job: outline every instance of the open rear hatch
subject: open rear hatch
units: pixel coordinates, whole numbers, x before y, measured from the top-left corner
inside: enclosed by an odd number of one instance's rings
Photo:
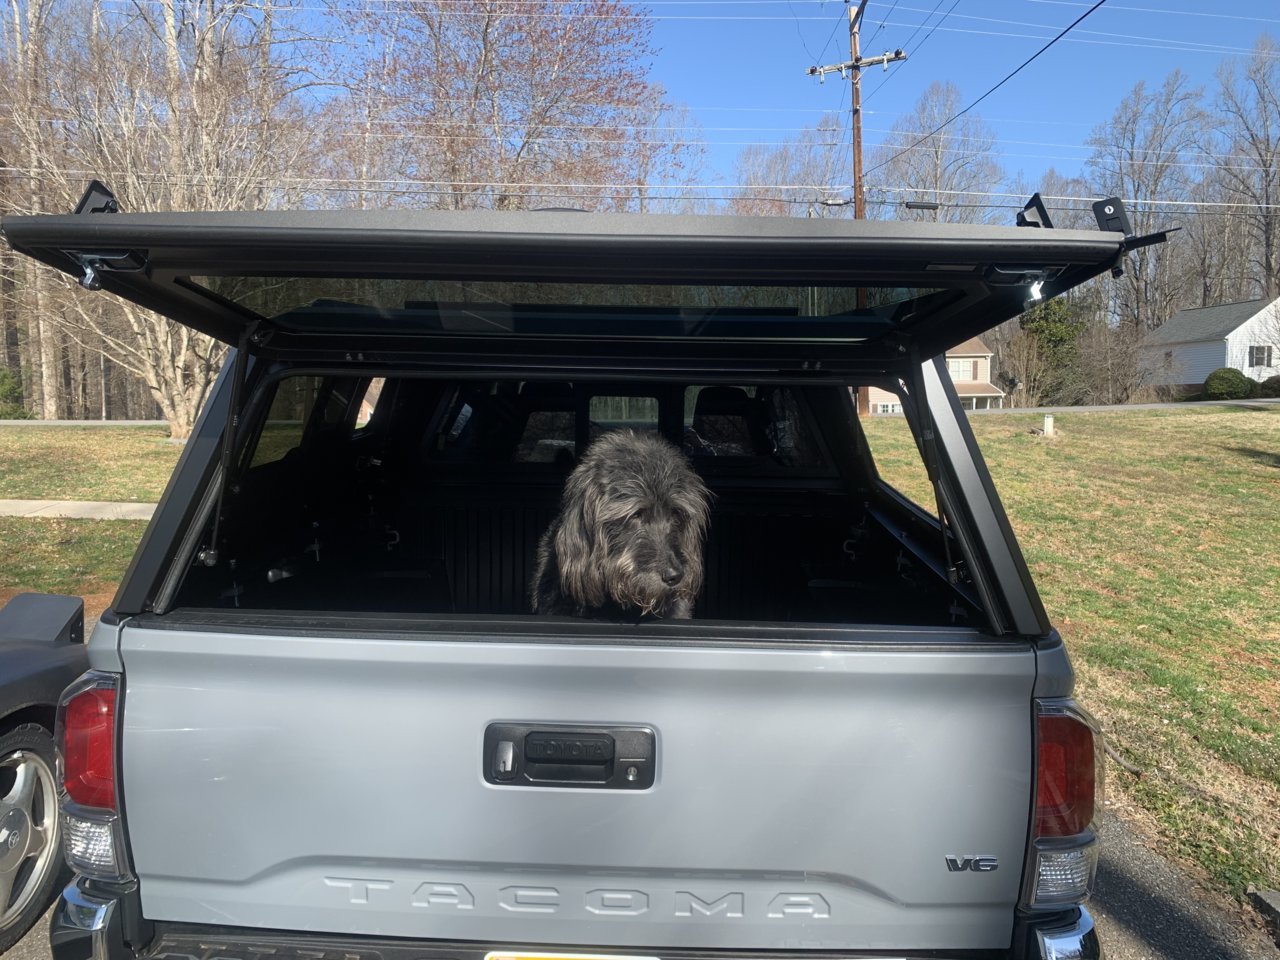
[[[971,628],[774,626],[724,621],[627,625],[457,616],[397,624],[371,617],[340,623],[289,615],[213,618],[145,613],[123,625],[122,799],[144,916],[157,921],[393,937],[611,948],[638,954],[667,949],[992,950],[1010,947],[1033,804],[1032,697],[1043,614],[1000,637]],[[746,371],[783,383],[887,378],[1117,264],[1130,241],[1122,233],[871,222],[531,213],[348,212],[109,215],[5,219],[3,234],[20,251],[268,360],[432,367],[493,376],[538,369],[680,379],[692,371]]]
[[[71,216],[6,217],[0,226],[10,245],[77,278],[85,287],[109,291],[263,357],[302,360],[412,358],[495,367],[590,362],[594,370],[687,366],[862,375],[902,368],[907,357],[928,358],[1116,265],[1126,249],[1161,238],[1133,238],[1116,231],[1067,231],[1038,226],[1047,216],[1019,217],[1026,228],[868,221],[525,212],[397,210],[164,214],[79,213]],[[114,209],[100,196],[82,209]]]

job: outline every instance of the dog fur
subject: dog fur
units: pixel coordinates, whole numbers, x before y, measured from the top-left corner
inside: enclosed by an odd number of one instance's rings
[[[540,540],[531,592],[534,612],[623,620],[649,616],[689,619],[703,580],[702,546],[707,524],[711,495],[679,448],[655,434],[621,430],[602,435],[589,448],[565,484],[560,511]]]

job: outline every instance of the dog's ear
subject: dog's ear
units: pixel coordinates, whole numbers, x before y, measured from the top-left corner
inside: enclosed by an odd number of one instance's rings
[[[700,593],[704,575],[703,552],[704,539],[709,522],[710,504],[714,496],[692,468],[688,468],[687,482],[680,486],[679,504],[687,519],[681,534],[681,551],[685,559],[685,580],[681,591],[691,602]]]
[[[709,524],[710,508],[714,495],[706,486],[699,475],[691,467],[687,467],[687,474],[679,488],[675,499],[687,520],[686,529],[700,544]]]
[[[575,471],[567,481],[564,493],[559,528],[556,533],[554,546],[556,553],[562,591],[576,602],[587,607],[602,607],[606,594],[602,560],[603,538],[599,535],[597,510],[598,492],[591,489],[592,484],[584,471]]]

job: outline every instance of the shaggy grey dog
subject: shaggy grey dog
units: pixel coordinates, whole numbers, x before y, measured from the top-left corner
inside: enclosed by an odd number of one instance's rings
[[[689,618],[703,579],[702,547],[711,495],[680,450],[658,435],[624,430],[604,434],[591,445],[565,484],[560,511],[540,540],[531,592],[534,612],[627,620],[649,615],[667,618]]]

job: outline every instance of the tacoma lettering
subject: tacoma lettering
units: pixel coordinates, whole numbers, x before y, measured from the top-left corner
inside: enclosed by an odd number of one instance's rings
[[[703,916],[712,916],[723,913],[726,918],[740,918],[744,916],[744,895],[740,893],[728,893],[715,900],[704,900],[691,892],[680,891],[675,894],[675,916],[680,917],[691,917],[696,913]]]
[[[440,881],[423,881],[414,886],[407,899],[410,906],[439,912],[466,911],[496,906],[504,911],[521,914],[563,915],[575,910],[601,917],[637,917],[651,913],[656,899],[661,913],[665,911],[666,896],[633,889],[597,888],[567,899],[558,888],[546,886],[508,886],[496,891],[496,898],[482,890],[479,896],[464,884]],[[722,920],[743,920],[754,903],[753,914],[757,920],[821,920],[831,918],[831,909],[827,898],[812,892],[784,892],[773,895],[766,903],[762,897],[751,897],[740,891],[704,895],[680,889],[672,894],[672,916],[679,918],[716,918]],[[368,904],[374,893],[407,887],[390,880],[325,877],[325,885],[343,890],[350,904]],[[994,858],[948,858],[948,863],[963,861],[966,865],[951,868],[981,871],[995,868],[972,862]]]

